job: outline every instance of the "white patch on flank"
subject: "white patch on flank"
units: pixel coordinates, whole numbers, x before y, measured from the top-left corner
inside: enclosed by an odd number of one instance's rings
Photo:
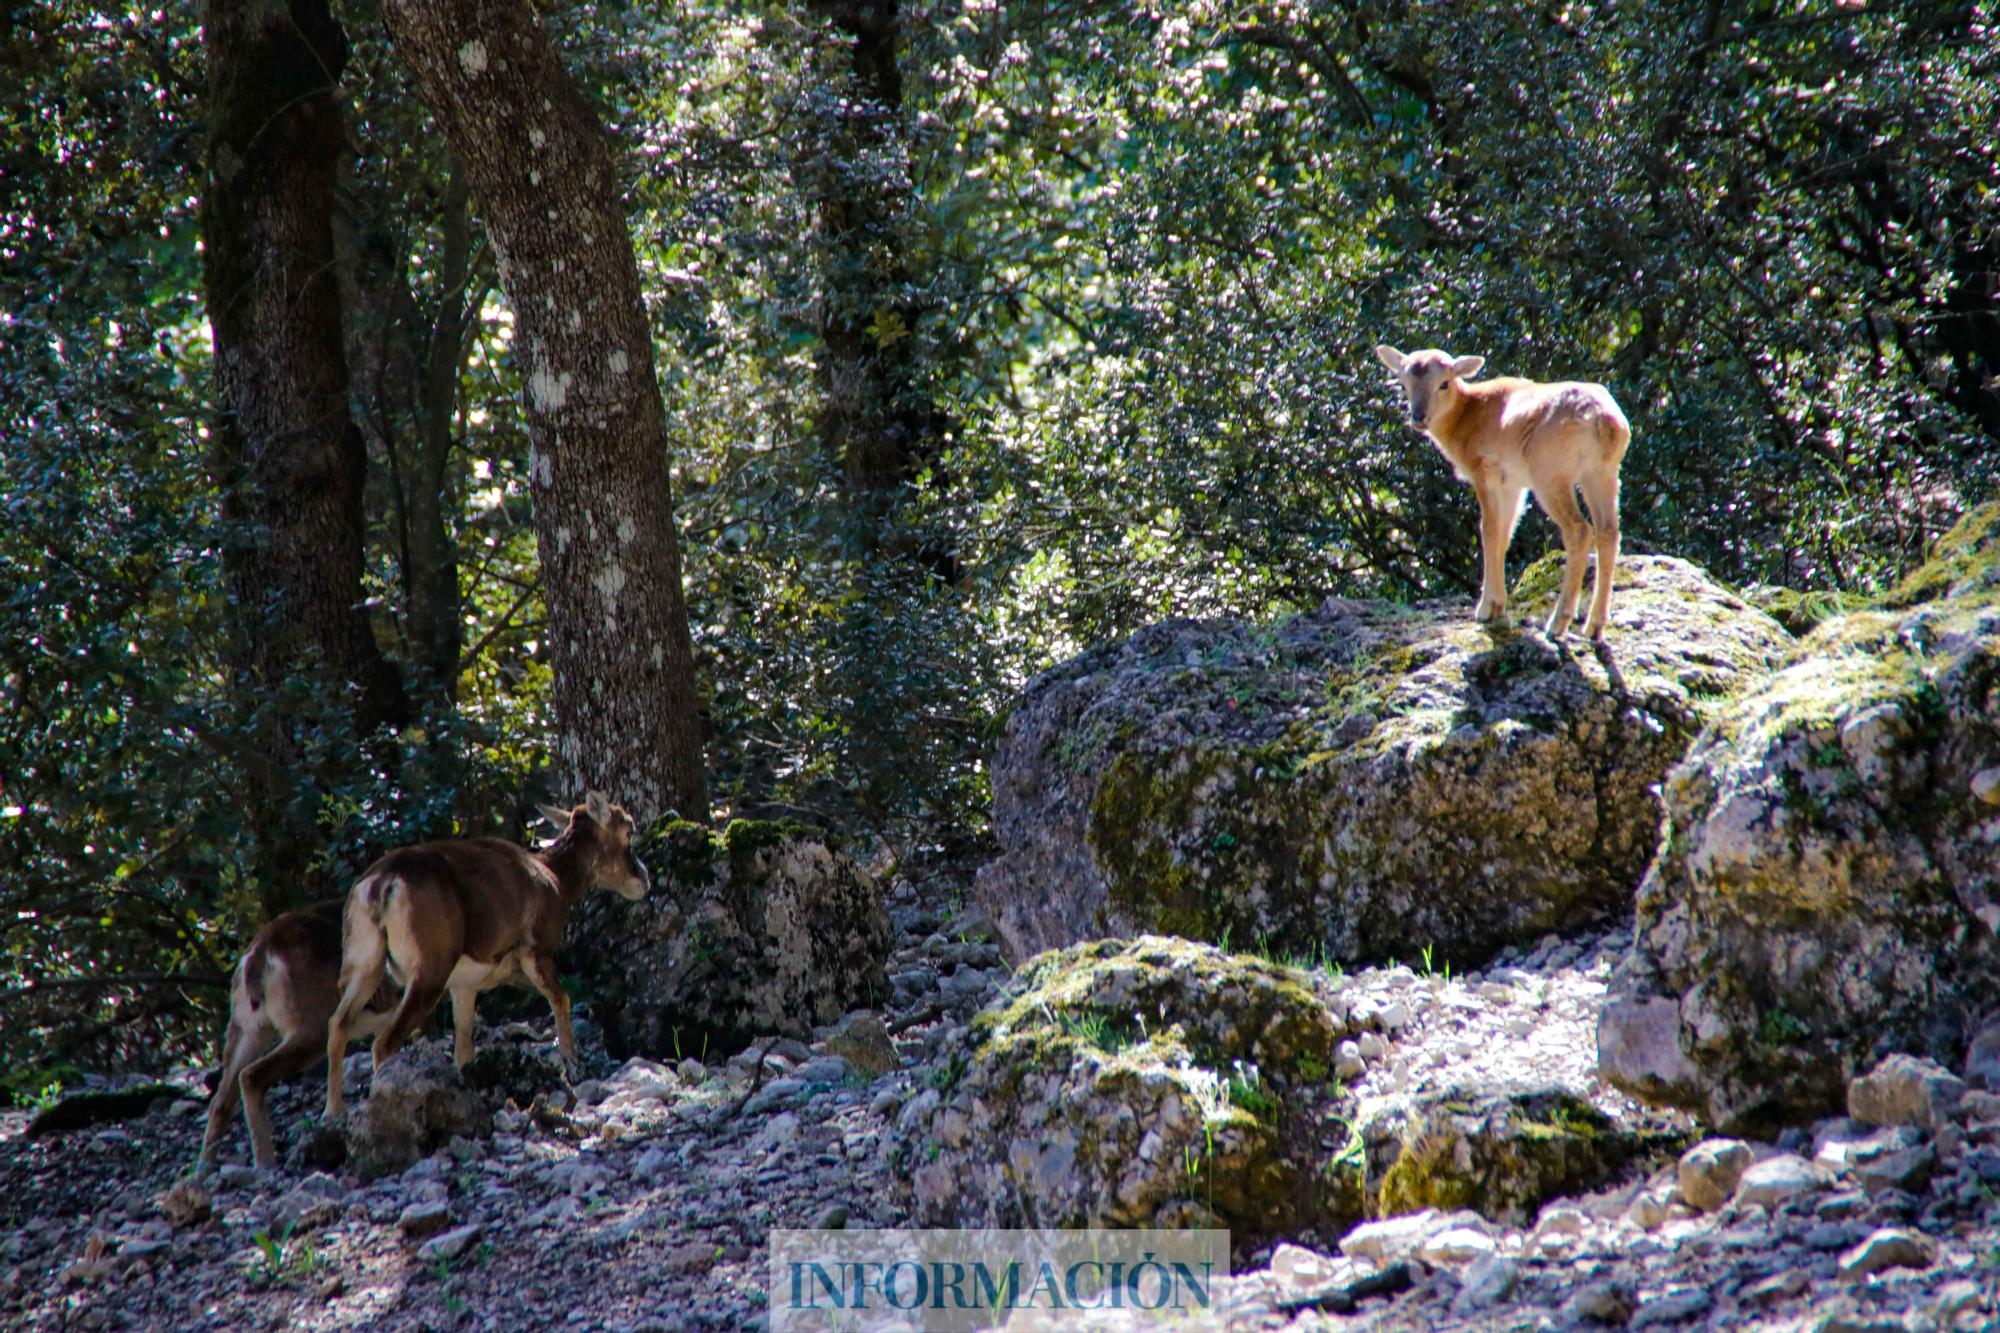
[[[609,367],[612,373],[622,375],[628,371],[630,363],[627,354],[621,349],[616,349],[611,352],[608,361]]]
[[[535,126],[529,126],[529,140],[533,148],[540,149],[546,147],[547,137],[543,130]]]
[[[458,52],[458,59],[462,69],[470,76],[477,76],[485,72],[488,66],[488,59],[486,49],[480,40],[474,39],[463,45]]]
[[[620,542],[628,544],[636,537],[636,525],[630,516],[621,518],[617,528],[617,535]]]

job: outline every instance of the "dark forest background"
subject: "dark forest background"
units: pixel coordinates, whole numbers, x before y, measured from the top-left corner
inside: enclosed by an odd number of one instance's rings
[[[1060,3],[1055,0],[792,0],[538,5],[549,66],[468,52],[462,0],[288,0],[274,29],[244,0],[145,8],[9,2],[0,26],[0,1069],[23,1096],[78,1066],[157,1066],[205,1050],[235,950],[268,912],[335,891],[381,850],[422,836],[523,830],[533,803],[603,779],[650,815],[788,811],[837,825],[900,857],[975,841],[984,815],[981,755],[1031,672],[1165,615],[1280,615],[1326,596],[1470,596],[1476,582],[1471,494],[1400,420],[1373,343],[1484,354],[1493,373],[1605,381],[1633,420],[1623,523],[1626,549],[1681,555],[1738,584],[1780,589],[1800,622],[1885,583],[1994,481],[2000,450],[2000,37],[1986,3]],[[600,633],[587,580],[608,578],[592,504],[662,514],[645,591],[678,559],[684,590]],[[548,389],[633,335],[659,384],[593,444]],[[469,80],[522,107],[565,85],[563,175],[531,173],[502,106],[470,101]],[[558,645],[593,683],[636,711],[560,696]],[[571,244],[586,275],[562,303],[533,286]],[[565,492],[536,490],[538,448],[583,460]],[[645,327],[612,334],[633,261]],[[1540,515],[1525,520],[1516,567],[1552,542]],[[561,320],[603,278],[612,314]]]

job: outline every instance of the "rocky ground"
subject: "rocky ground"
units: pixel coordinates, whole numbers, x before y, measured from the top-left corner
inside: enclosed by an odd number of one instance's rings
[[[27,1112],[0,1115],[0,1322],[13,1329],[671,1329],[762,1327],[768,1229],[790,1225],[902,1226],[912,1216],[902,1153],[910,1107],[938,1082],[931,1061],[1008,978],[983,918],[965,906],[964,866],[892,885],[892,1003],[832,1040],[772,1044],[760,1076],[755,1060],[600,1063],[598,1077],[500,1112],[491,1141],[460,1141],[403,1173],[365,1184],[337,1174],[227,1167],[202,1190],[185,1183],[201,1133],[201,1100],[165,1096],[137,1119],[30,1137]],[[1887,1126],[1840,1120],[1769,1143],[1710,1142],[1595,1195],[1553,1202],[1518,1227],[1440,1211],[1370,1223],[1318,1251],[1284,1243],[1239,1256],[1241,1275],[1224,1289],[1240,1328],[1780,1327],[1818,1330],[1988,1328],[2000,1319],[2000,1099],[1913,1068],[1853,1107]],[[1338,1071],[1367,1106],[1488,1079],[1566,1086],[1614,1118],[1638,1114],[1632,1102],[1596,1081],[1595,1025],[1628,937],[1595,934],[1514,951],[1465,977],[1408,965],[1318,976],[1381,1036],[1337,1051]],[[282,1139],[293,1140],[324,1086],[309,1079],[273,1097]],[[483,1030],[487,1044],[547,1042],[540,1024]]]

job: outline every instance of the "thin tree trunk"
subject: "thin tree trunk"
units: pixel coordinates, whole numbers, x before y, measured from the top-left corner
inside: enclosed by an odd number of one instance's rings
[[[355,719],[362,735],[403,718],[406,704],[396,671],[374,644],[362,597],[366,448],[348,407],[348,374],[332,232],[335,180],[343,133],[337,82],[346,58],[346,38],[323,0],[289,0],[282,4],[206,0],[202,7],[208,75],[209,159],[203,202],[204,277],[219,401],[213,457],[230,534],[223,555],[234,604],[238,664],[249,690],[266,693],[295,676],[355,686]],[[317,848],[310,809],[263,782],[253,783],[251,821],[271,849],[261,868],[272,906],[311,891],[304,868]],[[296,773],[298,728],[320,725],[320,718],[268,715],[259,758],[277,775]]]
[[[672,808],[697,819],[708,813],[694,675],[673,517],[663,411],[634,255],[604,130],[569,78],[526,0],[384,0],[386,25],[478,198],[516,321],[515,347],[526,387],[535,519],[549,615],[560,778],[571,790],[601,787],[644,816]]]
[[[902,231],[915,186],[908,176],[902,76],[897,54],[901,36],[900,0],[812,0],[846,46],[846,67],[825,101],[826,129],[808,175],[817,204],[824,299],[820,317],[822,349],[816,366],[822,392],[819,425],[822,447],[840,469],[851,552],[875,553],[906,489],[935,454],[946,424],[923,385],[917,328],[926,312],[912,296],[911,272]],[[952,577],[950,562],[942,551],[890,549],[889,555],[921,557],[943,577]]]

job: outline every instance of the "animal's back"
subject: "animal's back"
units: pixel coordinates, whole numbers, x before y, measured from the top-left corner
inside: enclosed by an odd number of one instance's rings
[[[495,910],[463,912],[464,951],[473,958],[489,961],[517,946],[520,936],[533,927],[557,892],[553,876],[541,860],[517,844],[500,838],[477,837],[418,844],[389,852],[372,864],[357,883],[354,892],[366,896],[368,913],[379,923],[391,912],[447,910],[445,905],[491,903]],[[412,893],[426,901],[398,908],[395,898]],[[392,929],[391,953],[402,954],[395,942],[405,931]],[[503,923],[514,923],[519,929],[503,929]]]

